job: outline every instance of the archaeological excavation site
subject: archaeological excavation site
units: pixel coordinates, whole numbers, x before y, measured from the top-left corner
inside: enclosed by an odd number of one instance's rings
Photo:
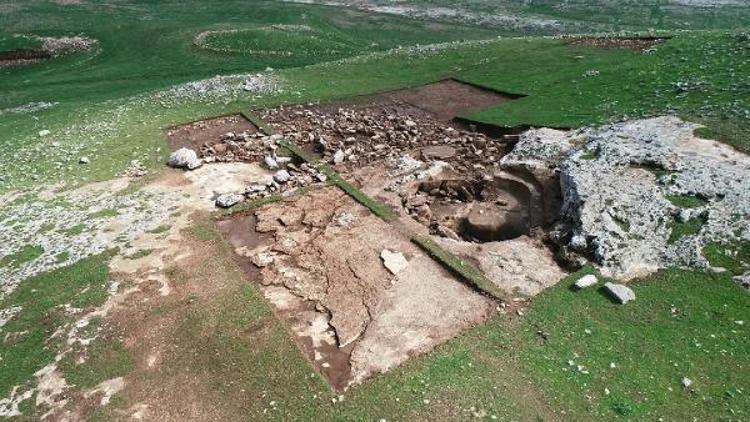
[[[169,166],[185,169],[188,180],[203,192],[203,200],[215,202],[218,228],[244,273],[293,332],[297,346],[336,391],[343,392],[431,350],[497,314],[522,315],[529,299],[583,267],[595,268],[604,279],[587,275],[575,287],[601,289],[603,299],[620,305],[638,299],[624,283],[671,266],[710,268],[701,250],[713,240],[749,237],[750,192],[741,181],[748,177],[750,159],[724,145],[694,136],[697,126],[674,117],[659,117],[578,130],[494,126],[465,118],[470,112],[523,98],[451,79],[413,88],[328,102],[293,104],[201,120],[165,130],[172,153]],[[736,282],[747,287],[747,277],[736,277]]]

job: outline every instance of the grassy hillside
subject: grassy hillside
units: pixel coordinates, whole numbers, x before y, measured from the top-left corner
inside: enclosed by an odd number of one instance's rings
[[[10,11],[0,8],[0,39],[13,39],[12,34],[30,34],[48,36],[84,34],[99,41],[99,47],[95,52],[62,58],[20,69],[0,67],[0,109],[41,101],[71,102],[81,106],[95,102],[127,96],[183,82],[221,74],[262,71],[268,67],[279,68],[304,65],[370,51],[387,49],[403,45],[492,36],[493,32],[452,25],[429,24],[395,16],[374,15],[361,12],[342,10],[333,16],[328,10],[307,6],[265,1],[154,1],[64,4],[48,1],[34,0],[27,2],[18,2]],[[244,28],[262,28],[271,25],[305,25],[326,36],[342,40],[348,47],[333,54],[252,55],[242,54],[218,54],[195,46],[195,39],[202,31]]]

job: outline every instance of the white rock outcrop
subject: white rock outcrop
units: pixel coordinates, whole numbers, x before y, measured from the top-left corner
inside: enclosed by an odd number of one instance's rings
[[[708,266],[701,250],[708,242],[750,240],[750,162],[750,158],[724,144],[695,137],[692,132],[700,126],[670,116],[624,122],[596,128],[565,132],[546,129],[532,130],[525,133],[512,152],[502,160],[501,165],[526,169],[543,184],[559,177],[562,199],[558,225],[552,236],[560,245],[575,250],[584,249],[605,276],[625,280],[643,276],[667,266],[687,266],[701,268]],[[681,236],[672,235],[672,231],[681,224],[691,224],[698,229]],[[691,200],[693,208],[684,207],[684,200]]]

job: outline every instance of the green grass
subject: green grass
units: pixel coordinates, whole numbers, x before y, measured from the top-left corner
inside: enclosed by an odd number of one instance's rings
[[[411,240],[424,250],[432,257],[456,274],[471,286],[479,291],[501,300],[508,300],[508,293],[499,288],[490,280],[486,278],[483,272],[466,259],[455,255],[446,250],[428,237],[417,235]]]
[[[163,224],[151,229],[147,230],[147,233],[154,234],[159,234],[167,232],[171,227],[171,225]]]
[[[707,215],[703,213],[699,215],[695,216],[684,222],[674,220],[669,223],[671,230],[668,242],[672,244],[683,237],[697,234],[707,222]]]
[[[41,256],[44,252],[44,248],[40,245],[26,245],[13,254],[0,258],[0,267],[7,267],[16,268]]]
[[[596,288],[577,291],[571,285],[586,271],[572,275],[555,287],[545,291],[533,301],[533,307],[515,328],[520,330],[518,352],[527,370],[556,407],[574,419],[609,420],[621,416],[634,420],[655,420],[662,417],[666,420],[744,420],[750,416],[750,398],[748,394],[750,366],[745,357],[750,349],[747,326],[734,321],[746,320],[750,297],[733,283],[730,276],[671,269],[630,285],[638,298],[627,305],[613,304]],[[686,390],[679,382],[684,375],[695,383]],[[583,365],[588,374],[578,371],[577,365]]]
[[[750,270],[750,242],[744,241],[735,243],[712,243],[703,248],[703,254],[712,266],[717,267],[725,268],[733,275],[741,275]]]
[[[61,233],[65,234],[67,236],[76,236],[84,232],[87,228],[88,227],[84,224],[78,224],[76,225],[68,228],[61,231]]]
[[[262,56],[299,57],[315,56],[324,60],[336,59],[348,54],[350,55],[362,50],[355,45],[351,45],[326,33],[305,25],[306,26],[271,26],[207,33],[199,46],[213,51],[245,54],[252,56]]]
[[[103,209],[101,210],[96,212],[89,215],[90,220],[91,219],[104,218],[110,218],[115,217],[119,215],[119,211],[116,209]]]
[[[685,208],[696,208],[701,207],[707,204],[708,202],[707,200],[701,197],[688,195],[667,195],[666,198],[674,205],[678,207]]]
[[[0,310],[15,306],[22,307],[21,311],[2,328],[3,335],[9,340],[0,343],[0,354],[3,358],[0,362],[0,395],[8,397],[13,386],[23,386],[27,388],[32,386],[32,375],[41,368],[52,362],[62,338],[51,339],[50,336],[59,328],[73,319],[64,312],[62,305],[69,304],[73,307],[86,309],[103,303],[107,295],[107,283],[109,279],[109,271],[108,262],[112,253],[105,253],[78,261],[73,265],[32,277],[24,281],[10,294],[0,301]]]
[[[56,263],[60,263],[64,262],[68,260],[70,255],[69,252],[65,251],[64,251],[62,252],[61,252],[55,256],[55,261]]]
[[[76,354],[68,354],[60,362],[59,367],[68,384],[84,389],[91,388],[104,381],[126,375],[132,368],[134,363],[129,353],[125,348],[122,339],[102,337],[93,341],[88,347],[85,355],[87,359],[82,363],[76,363]]]

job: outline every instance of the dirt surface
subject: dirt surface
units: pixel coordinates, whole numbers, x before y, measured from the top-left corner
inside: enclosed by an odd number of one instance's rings
[[[258,132],[257,127],[240,115],[231,115],[212,119],[194,122],[183,125],[170,128],[166,131],[168,144],[172,151],[182,148],[187,148],[192,149],[198,152],[207,144],[211,144],[220,141],[228,134],[236,135],[241,134],[253,135]]]
[[[619,37],[579,37],[570,42],[571,45],[587,47],[625,49],[637,51],[647,50],[667,40],[667,38],[659,37],[617,38]]]
[[[340,391],[377,373],[384,372],[415,355],[428,351],[464,330],[485,320],[493,311],[494,303],[465,286],[424,254],[393,226],[381,220],[336,188],[330,187],[282,202],[265,206],[254,212],[254,216],[237,216],[220,224],[244,268],[256,266],[247,273],[257,280],[263,293],[275,307],[279,316],[288,320],[303,349],[318,370]],[[381,257],[385,250],[402,255],[409,264],[395,274],[386,268]],[[248,225],[254,224],[254,233],[247,233]]]
[[[51,57],[51,53],[41,50],[18,49],[20,50],[15,50],[0,52],[0,66],[6,66],[25,65],[49,59]]]
[[[519,97],[451,79],[421,86],[416,88],[400,90],[386,93],[382,96],[407,103],[431,113],[440,120],[448,121],[460,115],[468,114],[479,109],[491,107],[514,99]]]

